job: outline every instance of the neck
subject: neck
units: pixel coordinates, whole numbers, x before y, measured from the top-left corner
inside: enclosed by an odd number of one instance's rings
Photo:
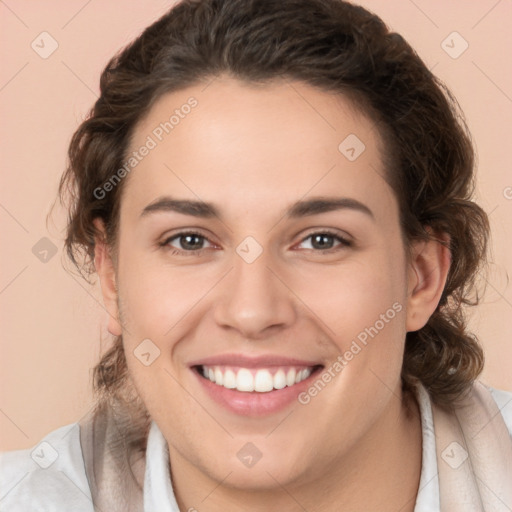
[[[349,452],[341,454],[336,464],[325,467],[323,472],[305,476],[300,482],[286,483],[272,481],[273,488],[265,490],[251,490],[229,487],[229,476],[223,482],[215,481],[184,460],[177,452],[171,450],[173,487],[180,510],[186,511],[193,510],[192,503],[202,512],[219,512],[227,510],[250,510],[256,512],[275,510],[282,512],[336,512],[342,509],[357,512],[376,510],[383,512],[413,512],[417,495],[421,471],[422,434],[419,408],[415,397],[399,393],[400,399],[394,395],[388,408],[382,418]]]

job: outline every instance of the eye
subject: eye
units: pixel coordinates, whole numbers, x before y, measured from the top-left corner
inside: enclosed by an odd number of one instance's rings
[[[204,244],[206,242],[213,246],[207,238],[199,233],[190,231],[191,232],[184,232],[178,233],[164,240],[160,245],[171,250],[173,254],[183,254],[187,253],[192,254],[196,254],[205,249]]]
[[[187,231],[174,234],[163,241],[159,245],[165,249],[170,250],[173,255],[200,255],[205,249],[217,247],[205,236],[195,231]],[[319,253],[328,253],[337,251],[352,246],[352,242],[343,237],[337,233],[326,230],[322,230],[310,234],[301,241],[298,246]],[[206,248],[205,244],[210,244]]]
[[[336,233],[324,230],[312,233],[305,237],[299,245],[306,244],[306,249],[310,250],[314,250],[317,252],[328,252],[335,251],[342,248],[352,246],[352,243],[348,240]]]

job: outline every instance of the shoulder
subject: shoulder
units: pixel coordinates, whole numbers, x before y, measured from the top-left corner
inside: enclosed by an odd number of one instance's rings
[[[56,512],[72,510],[79,512],[93,512],[93,505],[86,475],[80,441],[80,427],[78,422],[58,428],[51,432],[30,449],[0,452],[0,508],[8,512],[35,511]]]

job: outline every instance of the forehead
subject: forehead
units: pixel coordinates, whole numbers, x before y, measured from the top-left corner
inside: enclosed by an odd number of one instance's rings
[[[392,193],[383,178],[382,143],[373,122],[348,99],[338,94],[325,92],[300,82],[280,82],[257,86],[221,76],[207,85],[201,84],[167,94],[158,99],[134,131],[128,153],[138,152],[139,156],[126,181],[122,209],[139,211],[157,197],[165,194],[215,203],[237,215],[244,212],[263,215],[308,195],[327,195],[335,193],[365,201],[382,203],[382,211],[394,207]]]

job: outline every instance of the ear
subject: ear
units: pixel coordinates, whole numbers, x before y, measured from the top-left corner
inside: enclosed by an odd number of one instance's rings
[[[416,331],[420,329],[426,324],[438,305],[445,286],[451,262],[451,255],[449,249],[437,240],[413,242],[411,261],[408,270],[408,293],[406,327],[407,332]],[[444,242],[449,242],[449,236],[444,233],[435,237]],[[432,230],[427,227],[427,231],[432,234]]]
[[[103,299],[106,308],[109,314],[108,329],[111,335],[118,336],[123,334],[119,320],[118,301],[118,294],[116,280],[115,267],[113,263],[108,245],[106,243],[106,233],[103,221],[99,217],[93,220],[95,227],[102,233],[102,237],[95,237],[95,255],[94,262],[100,281]]]

